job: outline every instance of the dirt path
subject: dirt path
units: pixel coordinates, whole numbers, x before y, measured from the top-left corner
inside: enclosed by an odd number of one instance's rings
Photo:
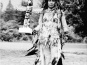
[[[27,53],[27,51],[26,51],[29,47],[30,46],[31,48],[30,44],[26,43],[25,44],[23,43],[19,44],[21,43],[17,44],[17,47],[16,44],[12,43],[13,44],[11,45],[11,44],[10,42],[8,45],[7,48],[3,48],[7,45],[3,46],[2,44],[3,47],[0,46],[0,65],[33,65],[36,57],[35,55],[29,56],[25,56]],[[65,56],[65,60],[63,60],[63,65],[87,65],[87,44],[65,44],[65,45],[63,49],[63,51]],[[25,45],[23,48],[22,45]],[[12,46],[11,49],[10,47],[11,46]],[[0,44],[1,46],[1,42]],[[10,44],[10,45],[9,47],[9,44]]]

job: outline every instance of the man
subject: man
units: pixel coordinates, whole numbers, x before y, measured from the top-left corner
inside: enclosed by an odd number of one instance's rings
[[[55,65],[56,64],[57,65],[60,58],[61,58],[62,48],[61,43],[62,45],[61,39],[61,35],[65,30],[65,32],[68,31],[68,30],[65,18],[65,13],[61,10],[55,7],[57,7],[57,2],[59,1],[55,0],[47,0],[49,1],[44,3],[46,4],[43,6],[43,10],[44,9],[40,15],[39,20],[39,25],[34,29],[39,32],[38,36],[39,42],[38,40],[38,45],[39,53],[38,53],[40,65],[49,65],[54,64]]]

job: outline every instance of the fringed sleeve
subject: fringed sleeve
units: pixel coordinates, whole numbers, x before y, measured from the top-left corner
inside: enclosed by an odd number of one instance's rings
[[[64,31],[64,32],[68,32],[69,28],[68,30],[68,26],[66,20],[65,12],[62,11],[62,17],[61,18]]]

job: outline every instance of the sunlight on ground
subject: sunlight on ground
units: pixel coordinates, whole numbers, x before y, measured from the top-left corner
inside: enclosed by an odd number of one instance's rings
[[[35,55],[32,55],[32,56],[25,56],[28,52],[27,52],[27,49],[29,49],[29,46],[28,45],[30,45],[29,43],[24,43],[23,41],[22,43],[3,43],[3,44],[2,43],[0,43],[0,65],[33,65],[36,58],[36,57]],[[65,60],[63,59],[63,65],[87,65],[87,44],[73,44],[73,43],[72,44],[65,44],[64,48],[63,48],[63,51],[65,56]],[[6,48],[1,49],[1,44],[2,44],[3,47],[5,47],[6,45],[8,46],[11,45],[12,47],[7,47],[7,49]],[[3,46],[3,44],[6,44],[5,46]],[[18,45],[17,47],[16,45]],[[25,46],[23,47],[23,45]],[[13,49],[12,48],[13,47]],[[16,47],[15,46],[16,46]],[[20,48],[19,48],[20,47]],[[9,48],[9,49],[8,49]],[[22,49],[21,49],[22,48]]]

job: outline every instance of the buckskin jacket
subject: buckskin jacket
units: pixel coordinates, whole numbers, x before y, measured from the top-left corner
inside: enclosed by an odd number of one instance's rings
[[[40,40],[43,40],[46,41],[46,40],[43,39],[47,39],[49,37],[49,34],[51,36],[51,41],[54,41],[55,40],[55,38],[59,38],[59,30],[61,30],[62,27],[63,27],[63,30],[66,32],[66,31],[68,31],[68,25],[67,26],[66,19],[65,19],[65,15],[64,12],[60,10],[56,10],[56,13],[54,9],[53,10],[48,9],[44,11],[44,13],[42,12],[40,13],[40,18],[39,18],[39,25],[35,28],[35,30],[40,31],[39,38]],[[63,26],[61,27],[61,26]],[[61,25],[62,24],[62,25]]]
[[[48,59],[52,61],[53,58],[56,58],[57,60],[58,61],[61,56],[62,50],[62,45],[60,35],[61,32],[60,32],[62,28],[64,31],[64,32],[68,31],[68,26],[66,22],[65,15],[66,14],[62,11],[60,10],[56,10],[54,9],[52,10],[48,9],[46,10],[41,12],[40,14],[39,21],[39,25],[34,29],[40,32],[39,33],[37,36],[39,41],[39,46],[38,44],[39,48],[38,46],[40,52],[40,56],[37,56],[41,58],[39,58],[42,62],[44,60],[41,60],[43,57],[43,52],[46,57],[47,59],[48,57],[48,56],[52,58],[50,59]],[[49,51],[46,50],[51,50]],[[50,61],[46,61],[49,62],[50,62]],[[44,51],[48,51],[46,52]],[[45,54],[47,53],[47,55]],[[50,53],[52,54],[49,54]]]

